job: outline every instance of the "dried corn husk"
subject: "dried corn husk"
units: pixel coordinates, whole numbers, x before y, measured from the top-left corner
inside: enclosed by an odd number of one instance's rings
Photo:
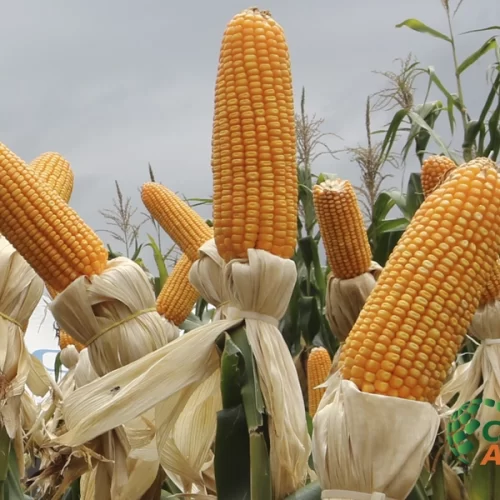
[[[100,376],[140,358],[145,355],[166,344],[178,336],[178,329],[158,314],[156,310],[154,292],[148,279],[141,267],[131,260],[123,257],[110,260],[106,269],[101,275],[93,276],[91,280],[86,277],[78,278],[59,294],[49,306],[55,319],[63,330],[79,342],[88,346],[89,357],[95,371]]]
[[[465,403],[481,395],[484,399],[489,398],[496,401],[500,400],[500,300],[496,300],[478,308],[468,329],[472,335],[482,342],[476,350],[471,361],[458,366],[448,382],[443,386],[437,403],[440,407],[444,418],[446,418]],[[498,411],[495,407],[491,408],[485,405],[481,405],[475,418],[482,424],[474,434],[479,442],[479,447],[472,464],[478,457],[482,456],[491,443],[485,440],[481,431],[483,424],[489,421],[498,420]],[[489,432],[491,436],[498,437],[500,432],[494,425]],[[455,395],[459,395],[451,408],[445,406]]]
[[[26,324],[40,300],[43,293],[43,282],[24,259],[4,237],[0,235],[0,406],[0,425],[4,426],[10,438],[14,439],[20,428],[21,399],[32,368],[31,358],[25,346],[22,325]]]
[[[439,428],[440,420],[438,414],[431,404],[360,392],[353,382],[343,380],[338,371],[328,379],[326,392],[321,401],[313,422],[313,459],[320,484],[324,490],[337,490],[323,498],[356,498],[346,493],[342,495],[339,491],[344,490],[368,494],[379,493],[378,498],[390,498],[401,500],[407,497],[417,481],[427,456],[430,452]]]
[[[280,331],[277,327],[287,308],[296,282],[297,272],[293,261],[275,256],[265,251],[249,249],[248,260],[236,259],[229,262],[225,268],[224,283],[230,306],[227,313],[228,318],[245,318],[246,334],[254,356],[269,423],[270,447],[270,463],[274,498],[281,498],[296,491],[306,482],[308,474],[308,459],[311,449],[311,444],[307,428],[305,408],[297,373],[289,350]]]
[[[193,263],[189,275],[189,280],[199,293],[208,303],[213,305],[216,309],[213,320],[225,319],[228,303],[223,286],[223,272],[225,263],[218,253],[214,239],[210,239],[199,248],[199,259]]]
[[[127,258],[116,258],[109,262],[105,272],[90,279],[83,277],[76,280],[57,296],[50,306],[55,319],[61,327],[76,340],[86,345],[92,366],[96,373],[101,376],[115,369],[130,363],[166,344],[180,334],[178,328],[157,313],[155,295],[148,277],[139,265]],[[109,491],[113,499],[126,498],[133,500],[137,491],[145,492],[156,477],[159,463],[152,462],[147,465],[154,470],[154,474],[140,474],[133,485],[130,485],[130,476],[137,468],[142,469],[144,465],[141,460],[127,458],[131,450],[125,429],[119,426],[99,437],[103,456],[113,461],[112,465],[102,462],[97,467],[96,480],[99,486],[95,491]]]
[[[249,250],[249,262],[237,261],[228,264],[225,275],[226,285],[232,308],[227,312],[243,319],[217,321],[196,329],[129,365],[118,369],[73,393],[65,400],[64,415],[69,431],[56,440],[61,444],[77,446],[119,425],[130,421],[161,402],[161,421],[165,423],[160,431],[156,412],[157,434],[172,435],[184,408],[199,386],[219,369],[219,357],[214,343],[221,333],[242,323],[244,318],[247,328],[247,334],[257,362],[262,390],[270,417],[270,430],[273,453],[271,460],[275,479],[275,498],[282,498],[286,492],[294,492],[306,479],[310,445],[305,416],[305,410],[293,361],[279,331],[273,326],[284,313],[295,283],[296,271],[292,261],[281,259],[259,250]],[[161,464],[168,472],[173,465],[164,463],[165,458],[160,449]],[[278,441],[284,428],[287,440]],[[86,400],[85,410],[78,403]],[[278,449],[282,454],[278,460]]]
[[[325,304],[325,314],[334,335],[342,342],[346,339],[358,317],[381,272],[382,268],[377,262],[372,261],[369,271],[361,275],[351,279],[340,279],[336,277],[331,272],[328,277]]]
[[[242,320],[227,321],[221,320],[193,330],[161,348],[124,367],[120,368],[77,390],[66,398],[63,411],[68,432],[56,438],[55,442],[67,446],[78,446],[120,425],[129,423],[160,403],[165,402],[162,409],[162,420],[166,423],[161,432],[167,434],[172,433],[187,403],[199,386],[219,369],[219,358],[215,344],[216,340],[222,332],[240,325]],[[85,407],[80,404],[82,400],[86,402]],[[171,467],[162,464],[168,471]]]

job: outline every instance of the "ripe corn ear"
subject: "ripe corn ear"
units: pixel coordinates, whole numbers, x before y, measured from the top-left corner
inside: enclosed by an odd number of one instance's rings
[[[362,391],[424,401],[433,402],[437,396],[479,304],[480,299],[497,259],[500,248],[500,178],[494,163],[486,159],[476,159],[454,172],[424,201],[396,246],[347,339],[340,356],[340,364],[344,379],[353,381]]]
[[[296,140],[294,104],[289,53],[283,30],[268,12],[253,8],[236,15],[228,24],[223,37],[216,81],[212,144],[213,201],[214,234],[218,252],[225,261],[237,258],[246,258],[248,249],[262,249],[283,258],[291,258],[295,250],[297,233],[298,193],[296,162]]]
[[[199,297],[199,292],[189,283],[189,272],[192,266],[192,262],[185,253],[176,264],[166,281],[157,299],[156,305],[158,313],[173,323],[177,326],[184,322],[193,309],[196,302]]]
[[[340,279],[350,279],[362,275],[370,269],[371,263],[371,251],[361,211],[359,207],[356,195],[351,183],[345,180],[336,179],[325,181],[313,187],[313,198],[320,231],[322,236],[329,265],[334,276]]]
[[[0,143],[0,232],[4,235],[44,281],[58,291],[62,291],[73,281],[80,276],[89,276],[101,273],[107,265],[108,252],[99,238],[62,199],[59,195],[49,188],[22,162],[4,145]]]
[[[437,155],[433,155],[424,160],[421,169],[421,183],[424,197],[426,197],[438,186],[446,172],[457,167],[454,161],[447,157]]]
[[[66,347],[71,346],[69,345],[74,345],[76,349],[77,349],[79,353],[85,346],[75,340],[68,334],[65,331],[61,330],[59,332],[59,344],[60,350],[62,350]]]
[[[487,282],[487,283],[480,300],[480,305],[484,305],[488,303],[493,302],[500,298],[500,259],[496,261],[496,262]]]
[[[325,392],[326,388],[319,388],[315,389],[318,385],[323,384],[326,380],[329,374],[331,366],[331,360],[327,350],[322,347],[314,348],[310,351],[307,364],[308,395],[309,411],[310,416],[313,417],[316,413],[322,397]]]
[[[61,196],[62,199],[68,204],[73,190],[74,176],[70,166],[69,162],[58,153],[48,152],[41,155],[31,162],[30,167],[38,179],[46,184]]]
[[[150,182],[143,185],[141,193],[142,201],[151,215],[186,255],[189,260],[194,261],[198,259],[198,250],[204,243],[213,237],[213,231],[195,210],[194,210],[174,193],[163,185],[154,182]]]

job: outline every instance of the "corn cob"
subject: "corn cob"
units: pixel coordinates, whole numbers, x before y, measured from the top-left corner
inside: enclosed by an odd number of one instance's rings
[[[194,261],[198,259],[198,250],[204,243],[213,237],[213,231],[199,215],[185,202],[163,185],[153,182],[143,184],[141,195],[144,204],[151,215],[170,236],[173,240],[187,256],[189,260]]]
[[[75,340],[68,334],[65,331],[61,330],[59,332],[59,346],[60,350],[62,350],[66,347],[71,346],[69,345],[74,345],[76,349],[80,352],[85,346]]]
[[[68,161],[59,154],[51,152],[48,152],[41,155],[31,162],[30,167],[38,178],[59,194],[67,204],[70,200],[73,188],[74,176]]]
[[[62,291],[73,281],[80,276],[88,276],[101,273],[106,268],[108,252],[98,237],[63,200],[60,196],[41,182],[27,166],[10,152],[7,147],[0,143],[0,231],[47,284],[57,291]]]
[[[500,246],[500,178],[493,163],[485,159],[476,159],[454,172],[424,201],[396,246],[347,339],[339,359],[344,379],[352,380],[362,391],[424,401],[434,402],[479,304],[479,300],[497,260]]]
[[[452,169],[456,168],[457,166],[453,160],[445,156],[433,155],[424,160],[421,169],[421,182],[424,198],[426,198],[439,184],[445,173]]]
[[[350,279],[361,275],[369,270],[371,263],[371,250],[363,219],[353,187],[348,181],[336,179],[326,181],[313,187],[313,199],[320,230],[324,244],[328,262],[334,276],[340,279]]]
[[[215,242],[220,255],[226,261],[236,258],[246,258],[248,248],[262,249],[284,258],[290,258],[295,251],[297,232],[298,191],[296,165],[296,137],[293,92],[288,48],[282,28],[272,18],[269,12],[254,8],[243,11],[230,21],[223,36],[216,84],[212,142],[213,208]]]
[[[480,300],[480,305],[484,305],[488,303],[492,302],[500,298],[500,258],[496,263],[491,274],[490,275]]]
[[[156,305],[158,313],[173,323],[177,326],[184,322],[193,309],[199,295],[198,291],[189,283],[189,272],[192,266],[192,262],[185,253],[176,264],[170,275],[167,279],[157,299]]]
[[[316,413],[321,399],[325,392],[325,388],[314,389],[319,385],[324,383],[329,375],[331,364],[330,356],[325,348],[320,347],[318,348],[313,348],[309,354],[307,365],[308,394],[309,410],[310,417],[314,417]]]

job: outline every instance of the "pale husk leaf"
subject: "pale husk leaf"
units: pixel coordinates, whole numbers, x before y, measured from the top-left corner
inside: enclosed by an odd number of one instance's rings
[[[0,311],[2,315],[0,319],[0,398],[2,405],[0,412],[0,421],[5,427],[10,438],[14,439],[20,423],[20,413],[21,397],[25,389],[32,365],[30,357],[24,342],[24,333],[20,325],[26,324],[40,300],[43,293],[44,285],[42,281],[24,259],[4,237],[0,235]]]
[[[124,424],[141,415],[161,402],[171,397],[177,401],[177,393],[192,385],[196,385],[210,376],[219,366],[219,357],[214,343],[221,333],[240,324],[241,320],[225,320],[208,324],[193,330],[161,348],[124,367],[120,368],[77,390],[66,398],[63,411],[69,431],[56,439],[60,442],[70,446],[81,444],[118,426]],[[172,413],[180,413],[179,408],[173,408]],[[86,401],[83,409],[80,401]]]
[[[364,305],[368,296],[372,291],[383,268],[373,260],[369,271],[355,278],[343,280],[336,277],[331,272],[328,277],[325,304],[325,314],[333,333],[342,343],[347,337],[358,317],[360,312]]]
[[[220,256],[217,250],[214,238],[206,242],[199,250],[199,259],[193,263],[189,275],[189,279],[191,283],[206,301],[216,307],[216,311],[213,320],[225,319],[227,306],[227,297],[223,285],[223,271],[225,264],[224,260]]]
[[[97,276],[78,278],[59,294],[49,306],[55,319],[63,330],[79,342],[88,346],[89,358],[96,373],[101,376],[115,369],[130,363],[163,346],[178,336],[178,329],[156,312],[156,299],[150,281],[142,268],[130,259],[120,257],[109,261],[107,267],[103,273]]]
[[[439,428],[440,420],[438,414],[431,404],[391,397],[360,392],[353,382],[342,380],[339,371],[329,378],[327,390],[321,401],[313,422],[313,458],[316,472],[322,488],[326,490],[333,489],[369,493],[379,492],[398,500],[406,498],[417,481],[427,456],[430,452]]]
[[[307,428],[306,413],[298,376],[289,350],[277,325],[286,312],[296,282],[297,272],[293,261],[275,256],[263,250],[248,249],[248,260],[234,259],[226,265],[224,276],[224,284],[229,301],[228,318],[245,318],[246,334],[254,356],[269,423],[270,449],[270,463],[274,498],[281,498],[296,491],[306,482],[309,470],[308,465],[311,444]]]
[[[157,429],[156,433],[157,445],[160,455],[160,460],[163,468],[174,480],[177,475],[184,492],[193,492],[193,486],[206,493],[204,483],[203,472],[207,467],[207,462],[211,462],[211,447],[215,438],[216,426],[216,414],[222,407],[220,391],[220,369],[216,370],[193,390],[179,393],[179,401],[185,401],[178,419],[171,417],[172,400],[167,400],[156,406],[156,415]]]

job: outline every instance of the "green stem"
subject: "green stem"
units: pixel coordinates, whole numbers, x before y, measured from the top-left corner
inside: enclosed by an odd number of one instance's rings
[[[6,430],[5,427],[1,427],[0,430],[0,500],[5,500],[5,494],[4,487],[7,479],[9,467],[9,458],[11,442]]]
[[[453,60],[454,65],[458,96],[460,104],[460,111],[461,115],[465,134],[467,123],[467,115],[464,102],[464,97],[460,75],[458,71],[459,66],[458,61],[457,54],[450,13],[449,9],[446,9],[449,32],[451,41]]]

